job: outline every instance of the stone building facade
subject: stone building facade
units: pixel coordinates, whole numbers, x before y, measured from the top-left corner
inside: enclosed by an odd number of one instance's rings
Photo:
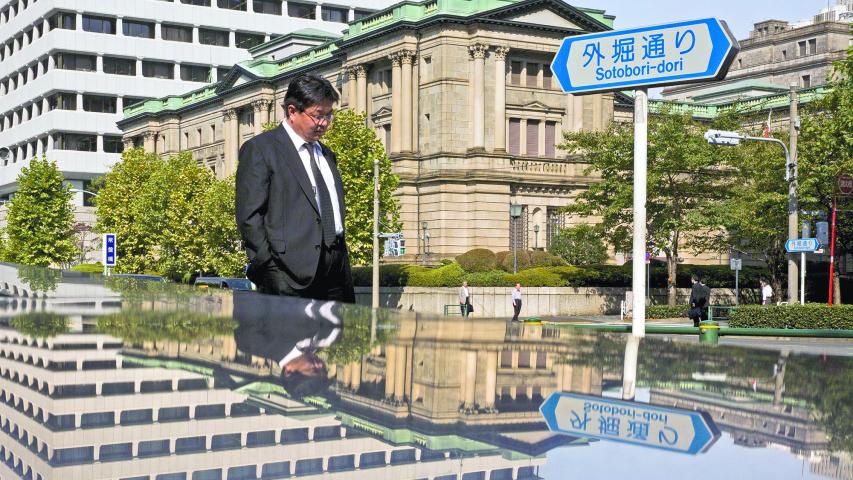
[[[183,95],[145,102],[125,110],[125,118],[119,122],[126,145],[165,155],[189,149],[197,160],[224,177],[235,171],[239,146],[262,130],[264,124],[283,120],[282,102],[289,81],[301,72],[325,75],[341,93],[340,107],[367,113],[369,124],[384,143],[401,182],[397,194],[401,202],[401,218],[411,260],[427,255],[430,260],[454,256],[476,247],[507,251],[511,244],[510,204],[525,206],[516,227],[519,248],[546,247],[552,233],[566,221],[556,211],[567,204],[594,179],[584,174],[584,162],[557,149],[563,132],[604,128],[614,117],[613,94],[574,96],[563,93],[549,70],[550,62],[563,37],[612,28],[613,17],[599,10],[577,8],[557,0],[495,0],[472,2],[465,0],[440,0],[419,2],[406,1],[350,24],[341,38],[274,61],[272,54],[237,64],[221,82]]]
[[[672,86],[663,90],[663,97],[670,100],[684,100],[701,101],[709,99],[717,100],[721,98],[718,94],[721,88],[726,89],[738,85],[746,85],[759,92],[746,93],[741,91],[739,97],[751,97],[771,93],[776,89],[787,89],[792,83],[803,89],[827,84],[830,79],[833,62],[843,59],[852,40],[850,22],[853,17],[853,9],[839,1],[837,6],[816,15],[811,21],[794,24],[781,20],[766,20],[755,24],[747,39],[739,40],[740,50],[724,80],[720,82]]]

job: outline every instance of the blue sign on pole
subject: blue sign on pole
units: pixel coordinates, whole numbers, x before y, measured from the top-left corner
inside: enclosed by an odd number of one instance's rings
[[[570,93],[587,93],[612,90],[624,90],[723,79],[739,48],[737,41],[728,29],[726,23],[714,18],[708,18],[654,26],[568,37],[564,39],[553,60],[551,68],[564,91]]]
[[[790,239],[786,241],[785,249],[789,253],[813,253],[820,248],[820,243],[817,238],[802,238],[800,239]]]
[[[555,392],[541,405],[540,410],[550,430],[568,435],[629,443],[641,446],[689,454],[704,452],[719,438],[720,432],[707,412],[665,407],[593,396],[561,392]]]
[[[103,234],[103,264],[107,267],[113,267],[116,265],[117,253],[117,245],[116,234],[110,233]]]

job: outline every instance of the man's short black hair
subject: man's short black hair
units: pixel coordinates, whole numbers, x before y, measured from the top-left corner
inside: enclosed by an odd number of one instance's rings
[[[691,275],[691,279],[696,282],[701,282],[701,278],[698,274],[694,273],[692,274]]]
[[[293,105],[298,111],[303,112],[313,105],[326,102],[336,103],[339,99],[339,95],[328,80],[320,76],[305,74],[297,77],[290,82],[284,101],[285,116],[289,105]]]
[[[325,369],[317,375],[313,376],[309,376],[299,372],[282,372],[281,381],[282,386],[293,399],[301,399],[305,397],[322,394],[328,390],[332,383]]]

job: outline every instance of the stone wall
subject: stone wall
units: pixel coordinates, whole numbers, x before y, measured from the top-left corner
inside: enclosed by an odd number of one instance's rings
[[[523,301],[522,316],[618,315],[620,311],[621,301],[625,299],[625,293],[628,289],[624,287],[531,287],[523,289]],[[380,291],[380,306],[432,314],[443,314],[445,305],[453,305],[449,309],[454,313],[459,312],[456,288],[424,287],[382,287]],[[511,294],[511,287],[472,287],[471,292],[474,314],[481,317],[512,317]],[[712,289],[712,304],[734,304],[734,289]],[[356,287],[356,299],[359,304],[370,305],[371,295],[370,287]],[[666,304],[666,289],[653,289],[654,304]],[[678,290],[678,304],[686,304],[689,298],[690,289],[682,288]],[[742,301],[745,296],[754,293],[742,291]]]

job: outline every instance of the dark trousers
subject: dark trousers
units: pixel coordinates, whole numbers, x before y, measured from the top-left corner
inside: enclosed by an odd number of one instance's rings
[[[513,322],[518,321],[518,316],[519,316],[522,305],[522,300],[518,299],[520,300],[516,300],[513,306],[514,310],[514,315],[512,319]]]
[[[467,317],[471,311],[470,306],[470,301],[467,301],[467,303],[460,303],[460,310],[461,314],[463,317]]]
[[[259,292],[269,294],[291,296],[323,300],[331,300],[349,303],[355,303],[354,291],[348,254],[345,243],[339,239],[332,247],[321,246],[320,262],[318,266],[318,270],[312,282],[306,289],[294,289],[289,282],[285,266],[276,257],[267,263],[263,276],[263,280],[258,286]]]

